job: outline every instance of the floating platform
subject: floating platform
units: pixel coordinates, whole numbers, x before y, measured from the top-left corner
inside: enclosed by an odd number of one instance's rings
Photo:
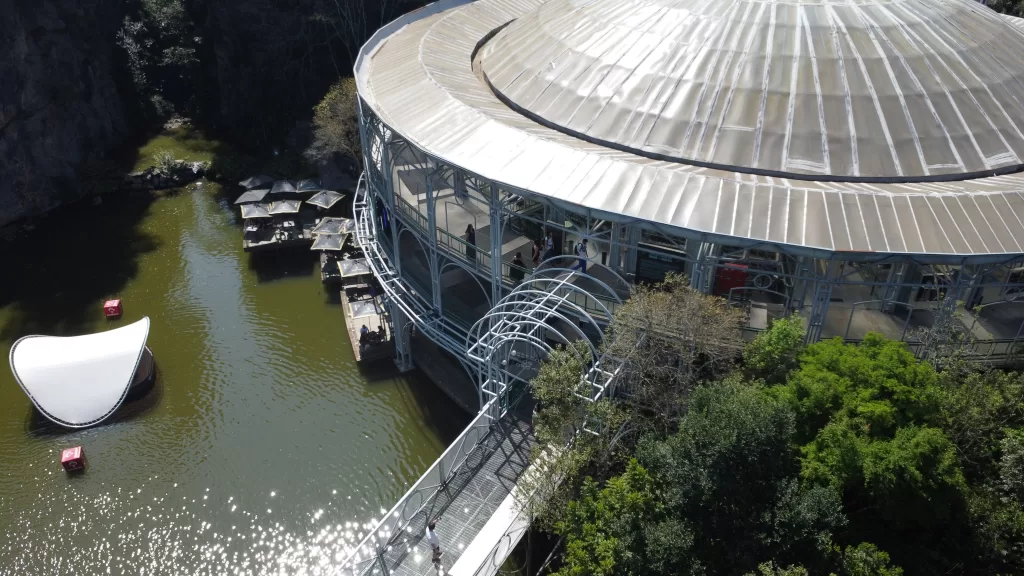
[[[328,253],[328,251],[322,251],[320,257],[321,279],[322,283],[329,286],[340,285],[342,281],[342,277],[339,269],[337,265],[338,259],[337,257]]]
[[[247,233],[243,240],[243,250],[246,252],[254,252],[275,249],[306,246],[310,246],[313,241],[313,237],[309,228],[303,228],[294,233],[288,233],[282,234],[280,229],[271,229],[272,233],[257,234]]]
[[[12,346],[9,358],[11,368],[16,380],[41,414],[56,424],[70,428],[82,428],[98,424],[107,418],[131,395],[144,393],[153,382],[156,372],[152,353],[146,345],[150,324],[149,317],[123,327],[94,334],[71,337],[27,336],[20,339]]]
[[[380,294],[375,292],[372,286],[372,275],[366,273],[355,275],[346,275],[345,271],[359,267],[357,262],[354,267],[351,260],[338,261],[338,267],[341,272],[340,280],[343,284],[340,295],[347,330],[356,362],[370,362],[394,357],[394,344],[390,330],[390,323],[383,305],[383,300]],[[383,325],[386,336],[383,343],[360,346],[360,329],[365,325],[371,333],[376,333]],[[342,266],[347,262],[349,266]]]

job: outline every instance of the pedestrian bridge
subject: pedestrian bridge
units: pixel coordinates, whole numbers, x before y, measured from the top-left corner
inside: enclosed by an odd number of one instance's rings
[[[437,574],[431,562],[431,550],[425,539],[425,527],[430,519],[439,519],[436,528],[443,552],[442,564],[447,575],[486,576],[495,574],[528,525],[514,502],[513,489],[528,465],[533,438],[527,421],[513,411],[494,421],[486,410],[481,412],[444,453],[376,525],[344,563],[339,574],[412,576]]]
[[[542,469],[530,461],[533,438],[528,407],[517,402],[530,379],[536,374],[539,362],[556,345],[582,341],[588,345],[574,348],[586,368],[581,376],[591,387],[579,397],[592,402],[610,392],[616,373],[607,369],[600,344],[604,328],[626,293],[589,274],[545,263],[497,303],[488,314],[467,330],[455,330],[401,278],[376,240],[372,209],[367,202],[365,180],[361,177],[354,202],[357,240],[368,264],[384,290],[390,311],[393,338],[402,338],[410,324],[476,371],[481,409],[471,423],[393,507],[371,529],[340,566],[337,575],[437,575],[425,537],[426,523],[437,519],[436,531],[441,543],[443,572],[455,576],[493,576],[528,529],[530,520],[519,503],[534,495],[522,493],[520,481],[524,474],[543,473]],[[401,358],[402,342],[395,342]]]

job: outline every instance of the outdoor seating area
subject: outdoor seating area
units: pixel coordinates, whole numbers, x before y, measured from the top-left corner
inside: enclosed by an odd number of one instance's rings
[[[240,208],[242,218],[245,222],[243,228],[243,249],[248,252],[313,244],[317,237],[313,231],[321,220],[326,219],[331,210],[343,197],[341,193],[323,189],[317,180],[302,180],[296,183],[288,180],[276,180],[264,175],[250,177],[238,184],[248,189],[234,201]]]

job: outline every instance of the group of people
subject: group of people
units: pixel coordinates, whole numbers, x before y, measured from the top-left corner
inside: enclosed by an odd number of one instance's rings
[[[556,257],[554,233],[549,231],[544,243],[539,239],[535,239],[532,246],[531,260],[535,269],[541,262]],[[588,240],[584,237],[576,246],[574,250],[578,262],[572,266],[571,270],[578,270],[587,273],[588,249]],[[515,253],[509,275],[514,284],[518,285],[524,279],[526,266],[520,251]]]
[[[384,343],[386,340],[386,334],[383,324],[379,326],[376,331],[371,331],[365,324],[361,326],[359,342],[361,348],[378,345]]]
[[[549,231],[545,239],[535,239],[532,246],[531,260],[535,269],[541,262],[556,256],[554,231]],[[570,268],[573,270],[579,270],[583,273],[587,273],[588,249],[588,240],[584,237],[575,247],[574,251],[578,262]],[[516,252],[511,263],[512,264],[509,274],[510,279],[517,285],[524,279],[526,266],[521,252]],[[469,261],[475,263],[476,257],[476,231],[472,224],[468,224],[465,232],[466,256]]]

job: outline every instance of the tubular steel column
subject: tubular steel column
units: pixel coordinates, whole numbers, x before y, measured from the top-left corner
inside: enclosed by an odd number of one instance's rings
[[[440,278],[440,265],[438,259],[436,217],[436,204],[432,186],[435,166],[433,161],[428,159],[426,165],[425,179],[427,202],[427,222],[429,271],[431,276],[431,300],[434,310],[439,316],[442,312]]]
[[[839,275],[840,263],[833,260],[828,260],[824,274],[820,276],[815,284],[811,310],[808,321],[806,342],[811,343],[818,341],[821,337],[822,328],[824,324],[831,299],[834,279]]]
[[[710,293],[712,286],[712,277],[709,271],[714,269],[713,263],[717,255],[717,247],[714,243],[703,242],[687,239],[687,253],[693,260],[691,267],[691,274],[690,279],[692,288],[702,293]],[[691,250],[691,243],[694,247]]]
[[[502,297],[502,249],[503,239],[501,221],[501,212],[502,206],[500,190],[492,182],[488,186],[490,199],[489,204],[490,232],[491,294],[491,303],[497,303]]]
[[[413,363],[410,336],[410,332],[412,325],[408,320],[402,310],[397,306],[393,305],[389,307],[392,321],[392,336],[395,346],[395,357],[394,361],[400,372],[407,372],[413,369]]]
[[[620,236],[623,229],[621,225],[617,223],[612,223],[611,228],[610,240],[608,254],[608,266],[614,273],[621,274],[620,270],[622,262],[621,253]]]
[[[401,277],[400,232],[399,220],[396,213],[396,202],[394,197],[396,190],[394,183],[394,167],[391,159],[390,148],[386,144],[382,134],[381,161],[385,190],[377,191],[377,195],[383,199],[387,215],[392,238],[392,264],[398,276]],[[372,199],[367,201],[372,210],[373,204]]]
[[[892,313],[896,308],[895,303],[899,301],[900,292],[900,288],[899,284],[903,283],[907,270],[907,262],[900,262],[891,264],[886,280],[886,285],[884,289],[882,306],[881,310],[886,313]]]
[[[627,241],[625,263],[625,272],[629,274],[635,274],[637,265],[638,255],[638,246],[641,235],[641,229],[631,225],[627,229],[626,237]]]

